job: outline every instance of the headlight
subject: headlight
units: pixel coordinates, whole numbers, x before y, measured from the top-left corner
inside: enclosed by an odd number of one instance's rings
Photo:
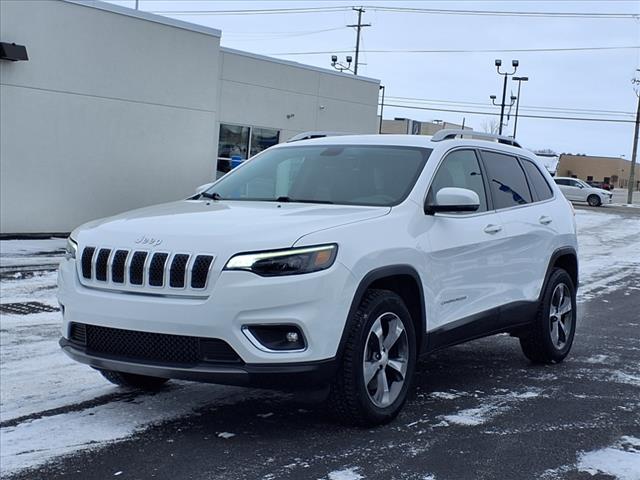
[[[65,249],[65,258],[70,259],[75,259],[76,257],[77,251],[78,245],[77,247],[77,242],[70,237],[69,237],[66,244]]]
[[[231,258],[225,266],[225,270],[240,270],[249,271],[262,276],[277,276],[310,273],[326,269],[332,266],[335,260],[338,248],[336,244],[325,245],[255,253],[239,254]]]

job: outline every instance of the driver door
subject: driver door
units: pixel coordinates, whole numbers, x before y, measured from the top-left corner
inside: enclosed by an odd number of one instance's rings
[[[476,212],[437,213],[424,219],[429,223],[424,238],[428,243],[423,250],[426,257],[426,269],[427,275],[425,289],[430,298],[427,306],[428,330],[444,331],[446,336],[464,336],[466,332],[479,327],[478,320],[484,325],[492,323],[493,310],[501,304],[500,292],[505,262],[505,237],[499,215],[491,209],[484,172],[474,149],[459,149],[447,154],[438,168],[428,192],[428,199],[435,198],[436,193],[443,187],[458,187],[476,191],[480,200],[480,206]]]

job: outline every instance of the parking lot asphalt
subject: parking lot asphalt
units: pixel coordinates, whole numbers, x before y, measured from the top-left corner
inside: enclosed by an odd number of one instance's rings
[[[602,293],[578,304],[579,320],[573,351],[562,365],[534,366],[522,356],[517,340],[504,335],[484,339],[441,351],[420,361],[413,395],[396,421],[388,425],[371,429],[346,428],[336,424],[311,395],[294,394],[248,399],[228,405],[213,401],[188,416],[152,427],[127,440],[65,458],[35,470],[22,470],[15,479],[146,479],[315,479],[338,480],[379,479],[575,479],[640,478],[640,322],[639,309],[640,283],[632,273]]]

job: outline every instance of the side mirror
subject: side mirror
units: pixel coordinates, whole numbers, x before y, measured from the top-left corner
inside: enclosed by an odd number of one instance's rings
[[[196,194],[200,194],[208,189],[212,186],[214,182],[209,182],[211,183],[203,184],[196,188]]]
[[[435,202],[428,199],[425,203],[424,210],[426,215],[432,215],[438,212],[470,212],[477,211],[480,205],[479,197],[476,192],[468,189],[453,187],[446,187],[439,190],[435,196]]]

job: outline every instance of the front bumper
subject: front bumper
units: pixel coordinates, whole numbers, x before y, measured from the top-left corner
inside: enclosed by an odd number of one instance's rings
[[[263,278],[248,272],[217,272],[205,298],[178,297],[121,292],[84,286],[79,281],[74,260],[67,259],[60,262],[58,297],[63,311],[62,337],[69,340],[71,323],[77,323],[142,332],[219,339],[231,346],[245,365],[296,364],[329,360],[336,356],[356,286],[355,278],[348,269],[337,261],[329,270],[297,276]],[[252,342],[243,331],[243,325],[280,325],[297,325],[307,342],[305,349],[300,351],[269,351]],[[234,373],[225,367],[225,372]]]
[[[62,337],[59,343],[64,353],[77,362],[85,364],[97,369],[103,369],[156,377],[187,380],[229,385],[288,389],[305,388],[326,385],[335,376],[337,362],[333,359],[314,362],[287,363],[275,364],[246,364],[242,365],[208,364],[201,364],[190,366],[132,362],[125,359],[92,355],[80,346]]]

